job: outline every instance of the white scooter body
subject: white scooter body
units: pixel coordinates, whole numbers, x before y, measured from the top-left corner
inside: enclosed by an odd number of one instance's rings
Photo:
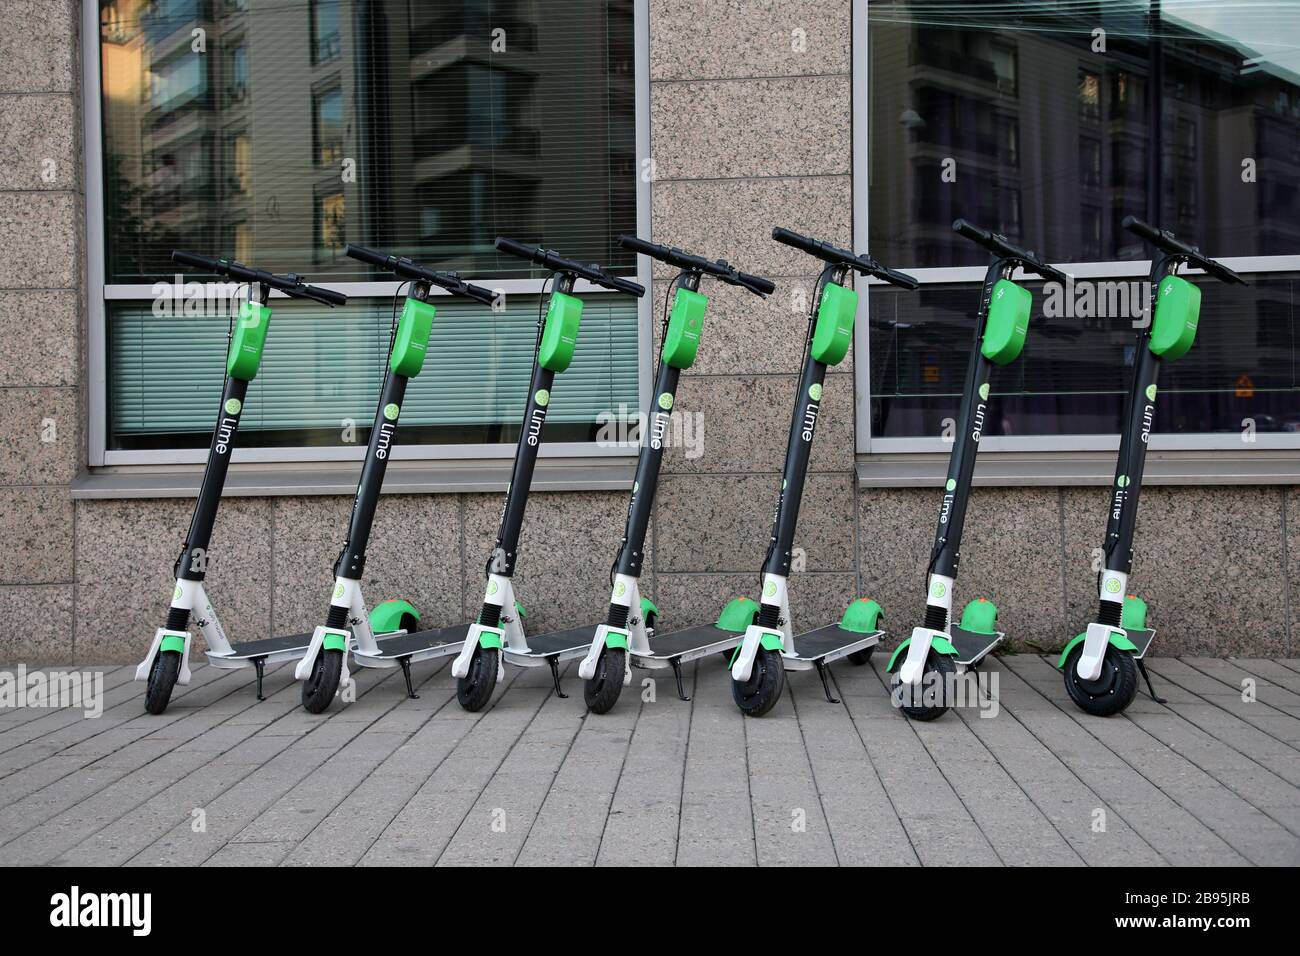
[[[617,573],[612,590],[611,602],[628,608],[627,626],[621,630],[604,623],[598,626],[589,651],[580,663],[578,668],[579,676],[584,680],[591,680],[595,675],[600,655],[604,650],[608,636],[612,633],[619,634],[627,639],[629,652],[625,657],[623,684],[628,685],[631,680],[631,659],[634,654],[650,654],[648,634],[641,612],[641,603],[638,578]]]
[[[920,627],[915,627],[912,633],[906,656],[898,671],[899,683],[919,687],[925,671],[925,665],[935,637],[950,638],[950,632]],[[954,579],[945,575],[931,574],[928,583],[928,601],[930,605],[945,607],[950,628],[952,615]]]
[[[1076,672],[1081,679],[1089,681],[1096,680],[1101,673],[1104,657],[1112,634],[1118,633],[1122,636],[1127,636],[1124,631],[1113,626],[1097,623],[1090,623],[1087,629],[1082,652],[1076,666]],[[1099,590],[1101,600],[1117,603],[1122,607],[1123,597],[1127,589],[1128,578],[1125,573],[1108,569],[1103,572]]]

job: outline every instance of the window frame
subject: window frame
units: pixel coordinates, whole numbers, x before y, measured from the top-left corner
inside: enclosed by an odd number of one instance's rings
[[[869,249],[870,176],[869,3],[854,4],[851,37],[853,241],[855,249]],[[854,340],[855,444],[857,456],[948,456],[952,444],[939,437],[881,438],[871,434],[871,412],[869,294],[860,295]],[[1016,485],[1018,476],[1033,484],[1041,484],[1041,468],[1020,468],[1015,461],[1029,452],[1066,457],[1078,453],[1117,452],[1119,445],[1119,434],[1096,434],[1028,436],[989,436],[980,441],[981,458],[996,457],[1002,470],[998,483]],[[1270,467],[1257,452],[1300,449],[1300,433],[1257,433],[1248,445],[1235,433],[1153,433],[1148,447],[1154,452],[1214,452],[1221,461],[1255,455],[1261,462],[1261,474]],[[1143,260],[1051,263],[1078,279],[1148,279],[1151,259]],[[914,276],[922,285],[969,283],[973,295],[986,274],[983,267],[912,268],[905,261],[885,264]],[[1300,254],[1271,256],[1219,257],[1219,261],[1243,275],[1300,272]],[[861,286],[881,284],[881,279],[857,280]],[[1192,269],[1187,274],[1199,275],[1201,271]]]
[[[83,0],[81,25],[83,134],[86,217],[86,287],[87,435],[89,467],[150,466],[157,468],[201,464],[207,460],[207,449],[114,450],[108,448],[107,340],[106,327],[108,304],[114,301],[147,301],[153,299],[152,284],[111,284],[106,281],[100,28],[98,3]],[[646,167],[650,154],[649,0],[633,0],[636,186],[636,232],[643,237],[651,235],[651,183],[638,172]],[[324,446],[236,447],[232,463],[294,464],[360,461],[366,452],[362,445]],[[648,408],[653,381],[653,311],[652,270],[646,257],[638,256],[634,279],[645,287],[648,294],[637,301],[637,391],[640,409]],[[408,444],[397,447],[392,460],[424,460],[450,463],[514,458],[515,443],[469,443],[461,444]],[[543,443],[539,458],[586,458],[635,459],[640,449],[634,445],[603,447],[594,441]],[[396,281],[328,283],[351,298],[392,299],[400,284]],[[509,294],[536,295],[542,292],[545,279],[489,279],[466,275]],[[574,288],[578,294],[619,294],[579,279]],[[443,290],[434,289],[436,295],[450,295]]]

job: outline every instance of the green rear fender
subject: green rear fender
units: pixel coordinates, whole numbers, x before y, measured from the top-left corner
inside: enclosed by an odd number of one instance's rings
[[[659,611],[656,605],[647,598],[642,597],[640,600],[640,608],[643,622],[649,620],[649,616],[653,614],[657,620],[659,616]]]
[[[876,600],[866,598],[859,598],[848,605],[840,622],[840,627],[845,630],[860,633],[872,633],[878,630],[878,623],[883,614],[883,610]]]
[[[1136,595],[1131,594],[1126,597],[1122,609],[1121,626],[1127,630],[1145,630],[1148,606],[1146,602]]]
[[[1110,644],[1120,650],[1129,651],[1136,651],[1136,647],[1128,637],[1119,631],[1113,631],[1109,637]],[[1077,635],[1066,645],[1058,661],[1058,669],[1063,669],[1068,656],[1075,647],[1086,639],[1086,632]]]
[[[720,614],[716,624],[719,629],[743,633],[756,619],[756,615],[759,609],[757,602],[747,598],[740,597],[730,600]]]
[[[997,632],[997,625],[998,611],[996,606],[986,598],[979,598],[968,603],[963,610],[960,626],[963,630],[985,634],[993,634]]]
[[[947,638],[936,636],[932,640],[931,646],[933,651],[950,656],[956,656],[957,652],[951,643]],[[886,672],[893,672],[896,666],[898,658],[910,644],[911,638],[909,637],[899,644],[895,649],[886,667]]]
[[[377,634],[388,633],[409,628],[406,624],[417,625],[421,617],[418,611],[410,602],[399,599],[393,599],[384,602],[372,609],[369,618],[371,630]]]

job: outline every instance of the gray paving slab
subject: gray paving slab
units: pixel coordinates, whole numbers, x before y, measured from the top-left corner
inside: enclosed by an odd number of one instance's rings
[[[814,672],[790,673],[782,700],[765,719],[745,719],[731,701],[729,674],[717,659],[686,666],[687,701],[678,700],[671,672],[636,670],[617,707],[607,716],[586,713],[574,664],[563,670],[568,699],[556,697],[547,670],[512,668],[486,710],[471,715],[458,706],[447,660],[415,666],[418,699],[407,699],[400,672],[358,671],[356,700],[306,714],[289,665],[267,671],[267,701],[256,701],[250,672],[220,672],[201,663],[163,716],[145,715],[132,667],[105,667],[102,715],[57,708],[0,711],[0,865],[709,865],[1106,865],[1300,864],[1300,660],[1282,659],[1153,658],[1149,663],[1164,705],[1141,693],[1122,716],[1094,719],[1069,701],[1053,659],[1014,654],[988,662],[998,709],[954,709],[933,723],[912,723],[890,704],[882,654],[865,666],[836,663],[830,704]]]

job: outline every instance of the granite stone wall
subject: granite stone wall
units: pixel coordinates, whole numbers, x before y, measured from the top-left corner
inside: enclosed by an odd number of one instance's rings
[[[644,579],[669,628],[711,620],[728,597],[755,594],[778,486],[805,321],[800,312],[816,270],[810,259],[767,238],[777,223],[848,246],[851,238],[850,26],[843,0],[786,0],[782,3],[651,0],[651,104],[654,238],[721,257],[778,282],[778,294],[762,301],[741,290],[710,285],[711,309],[699,361],[683,378],[676,407],[703,415],[703,454],[693,458],[679,448],[667,454]],[[0,662],[126,662],[138,659],[166,609],[171,569],[193,502],[183,499],[73,500],[69,483],[86,468],[84,248],[78,3],[73,0],[8,0],[0,25],[0,596]],[[1136,582],[1152,605],[1159,653],[1291,655],[1300,621],[1300,486],[1156,487],[1144,491]],[[937,508],[936,489],[857,489],[854,477],[852,356],[829,376],[797,538],[805,565],[791,585],[796,622],[809,627],[835,619],[853,596],[873,596],[885,605],[887,626],[904,633],[922,616],[923,574]],[[1092,614],[1091,551],[1100,541],[1107,498],[1104,488],[977,488],[965,538],[960,598],[991,597],[1018,646],[1057,647]],[[223,504],[215,535],[209,587],[231,634],[249,638],[310,628],[320,621],[350,502],[343,496],[230,498]],[[400,594],[413,600],[434,626],[465,619],[475,610],[501,501],[496,494],[385,495],[377,522],[365,589],[372,602]],[[625,492],[546,492],[531,499],[517,578],[531,629],[546,630],[600,617],[607,603],[608,571],[625,520]],[[673,273],[656,272],[656,313]],[[795,27],[808,33],[805,52],[790,49]]]

